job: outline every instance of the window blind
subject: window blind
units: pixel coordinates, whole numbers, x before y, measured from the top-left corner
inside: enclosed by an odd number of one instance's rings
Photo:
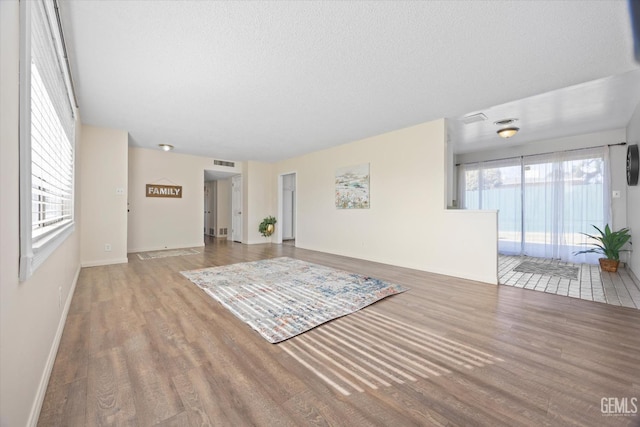
[[[70,78],[66,72],[60,30],[53,0],[36,0],[22,3],[24,36],[23,43],[24,67],[21,71],[22,104],[26,106],[21,111],[21,246],[20,275],[22,280],[26,279],[73,230],[74,208],[75,113]]]

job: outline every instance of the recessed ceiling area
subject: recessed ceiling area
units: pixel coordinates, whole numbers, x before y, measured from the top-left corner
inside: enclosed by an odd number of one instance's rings
[[[448,134],[456,153],[464,153],[509,146],[520,145],[535,141],[583,134],[626,127],[635,109],[640,101],[640,68],[632,71],[556,90],[476,111],[447,120]],[[497,131],[504,126],[494,123],[506,118],[518,118],[512,125],[520,128],[516,135],[506,140],[497,135]],[[478,114],[483,114],[487,120],[474,120]]]
[[[178,1],[94,1],[60,0],[60,9],[82,120],[85,124],[129,131],[131,146],[157,149],[160,143],[175,145],[175,152],[241,161],[250,160],[273,162],[439,118],[458,118],[479,110],[496,120],[491,108],[605,78],[622,75],[622,85],[635,80],[632,40],[626,1],[585,2],[565,1],[471,1],[359,2],[291,1],[274,2]],[[590,97],[583,93],[583,110],[570,112],[572,90],[548,98],[548,107],[520,105],[520,110],[505,114],[520,117],[521,132],[508,142],[551,135],[551,128],[563,133],[578,129],[574,115],[603,113],[603,126],[619,98],[600,86]],[[480,149],[486,142],[483,131],[455,127],[451,130],[463,151]],[[536,117],[535,111],[546,108],[554,119]]]

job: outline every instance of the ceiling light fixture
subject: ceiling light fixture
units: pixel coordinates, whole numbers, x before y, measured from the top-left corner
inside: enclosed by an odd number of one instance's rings
[[[498,135],[503,138],[509,138],[513,136],[519,131],[519,127],[506,127],[508,128],[504,128],[497,131]]]
[[[158,145],[162,150],[167,152],[173,150],[174,148],[174,146],[173,145],[165,144],[158,144]]]
[[[509,138],[515,135],[519,130],[519,128],[514,126],[508,126],[513,124],[515,122],[519,120],[515,118],[507,118],[494,122],[495,125],[502,126],[507,126],[497,131],[498,135],[503,138]]]

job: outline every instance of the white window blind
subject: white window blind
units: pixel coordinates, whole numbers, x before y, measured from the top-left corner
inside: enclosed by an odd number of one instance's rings
[[[75,143],[75,113],[69,78],[63,58],[62,40],[53,0],[23,1],[21,5],[23,35],[22,39],[21,101],[21,211],[20,218],[21,244],[20,275],[22,280],[26,279],[73,230],[74,222],[74,165]]]

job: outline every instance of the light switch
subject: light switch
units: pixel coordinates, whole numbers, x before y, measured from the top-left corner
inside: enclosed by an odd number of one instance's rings
[[[620,198],[621,196],[621,192],[617,190],[614,190],[612,193],[612,197],[615,198]]]

